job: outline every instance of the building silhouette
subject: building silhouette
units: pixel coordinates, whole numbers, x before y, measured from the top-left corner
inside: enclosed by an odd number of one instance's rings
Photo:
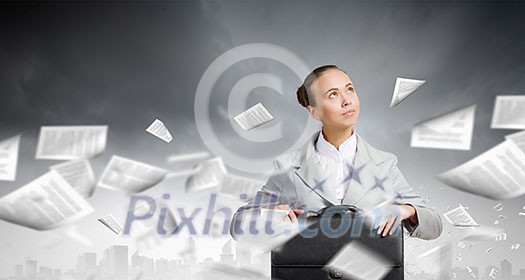
[[[500,263],[501,267],[501,280],[513,280],[512,271],[512,266],[510,262],[506,259],[505,259]]]
[[[155,273],[158,275],[164,275],[168,273],[168,260],[163,258],[160,259],[155,261]]]
[[[89,279],[90,275],[94,275],[98,273],[97,258],[97,257],[96,253],[88,252],[87,252],[77,256],[76,268],[76,272],[77,276],[81,279]]]
[[[54,279],[61,279],[62,275],[62,270],[58,268],[54,268],[56,269],[53,269],[53,275]]]
[[[131,267],[134,268],[133,271],[141,271],[142,275],[145,277],[150,277],[154,275],[154,261],[153,259],[138,255],[138,251],[132,255],[131,260]]]
[[[25,266],[25,273],[24,275],[26,279],[36,279],[37,277],[37,261],[35,260],[27,260]]]
[[[251,266],[252,264],[252,255],[250,251],[248,250],[243,250],[239,247],[241,246],[236,246],[236,251],[235,249],[236,255],[235,257],[237,262],[243,267]]]
[[[24,266],[22,265],[15,265],[14,270],[14,275],[15,279],[22,279],[24,277],[23,270]]]
[[[110,267],[113,274],[117,279],[126,279],[128,275],[128,247],[120,245],[110,246]]]
[[[54,275],[53,274],[53,269],[49,267],[43,266],[42,265],[39,269],[38,275],[38,279],[52,279]]]
[[[222,253],[220,256],[220,262],[229,264],[234,262],[233,247],[232,240],[228,240],[223,246],[222,249]]]

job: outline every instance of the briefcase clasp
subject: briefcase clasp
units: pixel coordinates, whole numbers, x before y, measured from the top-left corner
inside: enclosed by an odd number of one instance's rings
[[[343,273],[337,270],[331,270],[333,269],[329,270],[329,275],[330,279],[343,279]]]

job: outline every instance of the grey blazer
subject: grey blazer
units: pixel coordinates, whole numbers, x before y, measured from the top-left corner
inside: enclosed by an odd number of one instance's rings
[[[293,208],[298,208],[310,211],[315,211],[325,207],[339,204],[354,205],[365,210],[370,209],[390,198],[394,198],[394,204],[409,204],[415,207],[419,223],[416,225],[405,222],[404,225],[411,236],[427,240],[436,238],[442,233],[442,224],[440,216],[434,211],[426,206],[424,201],[414,191],[407,182],[397,166],[397,157],[393,154],[381,151],[370,146],[364,139],[357,135],[357,148],[353,164],[348,164],[348,168],[352,169],[351,175],[344,181],[348,182],[348,188],[342,201],[337,201],[333,186],[332,178],[326,176],[315,150],[315,144],[318,138],[319,131],[312,136],[301,149],[281,155],[274,162],[275,170],[263,187],[258,191],[254,201],[239,209],[232,219],[234,223],[238,215],[242,211],[259,207],[263,205],[289,204]]]

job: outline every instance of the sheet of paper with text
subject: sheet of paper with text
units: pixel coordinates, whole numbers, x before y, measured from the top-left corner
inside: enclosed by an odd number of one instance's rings
[[[38,230],[47,230],[59,227],[73,222],[93,212],[94,210],[85,199],[80,196],[58,173],[52,170],[22,187],[0,198],[0,219],[13,223]]]
[[[158,119],[155,119],[146,129],[145,131],[168,143],[170,143],[173,139],[173,137],[163,122]]]
[[[248,109],[240,114],[234,117],[234,119],[239,125],[239,126],[245,130],[250,130],[254,128],[262,125],[274,119],[274,118],[270,113],[261,103],[257,103],[257,104]]]
[[[16,178],[16,173],[18,161],[19,151],[19,146],[21,135],[18,135],[13,137],[0,141],[0,180],[9,181],[14,181]]]
[[[411,147],[443,149],[462,150],[470,150],[471,147],[476,105],[471,105],[417,124],[413,128],[411,136]]]
[[[36,159],[66,160],[85,159],[94,157],[102,153],[105,149],[107,138],[108,126],[41,126],[37,147],[36,155]]]
[[[427,81],[421,80],[401,78],[397,78],[395,83],[394,90],[390,106],[390,108],[396,106],[404,100],[422,86]]]

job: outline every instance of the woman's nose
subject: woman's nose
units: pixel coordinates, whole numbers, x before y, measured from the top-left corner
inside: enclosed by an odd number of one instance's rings
[[[342,95],[343,100],[342,101],[342,106],[345,107],[349,105],[351,105],[352,102],[351,101],[350,97],[346,95]]]

